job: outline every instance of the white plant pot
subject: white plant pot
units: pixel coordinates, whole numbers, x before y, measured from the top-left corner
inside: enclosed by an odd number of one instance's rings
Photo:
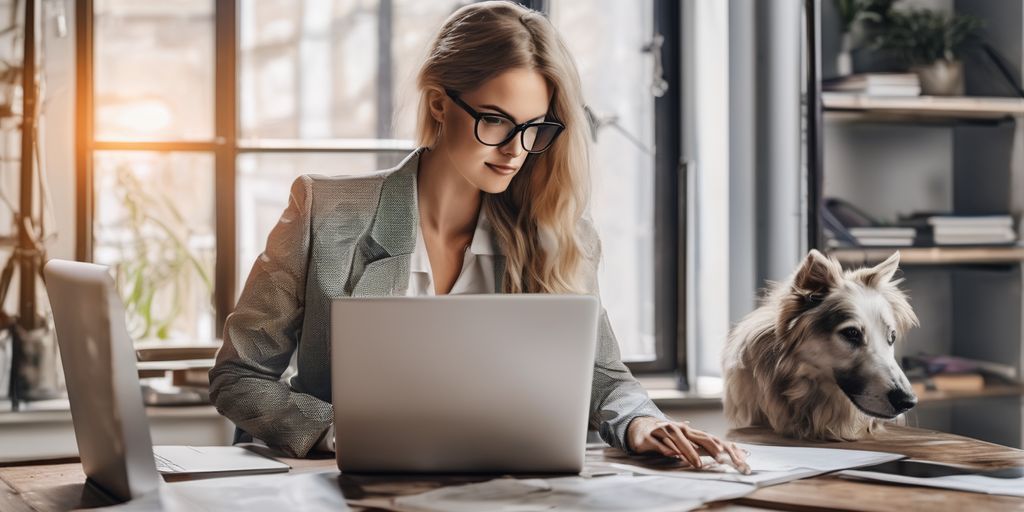
[[[853,36],[851,32],[847,32],[842,35],[840,50],[836,58],[836,72],[838,76],[844,76],[851,75],[853,72],[852,53],[853,43]]]
[[[964,96],[964,85],[963,62],[958,60],[952,61],[941,59],[927,66],[913,66],[913,71],[919,76],[922,94],[940,96]]]

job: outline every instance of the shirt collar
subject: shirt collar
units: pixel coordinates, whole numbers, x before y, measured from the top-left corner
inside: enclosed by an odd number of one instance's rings
[[[475,255],[494,255],[495,253],[493,245],[491,224],[482,207],[477,220],[477,224],[469,251]]]
[[[414,250],[411,255],[410,264],[410,272],[417,273],[431,274],[431,270],[429,262],[429,258],[427,253],[421,229],[417,227]]]
[[[470,247],[469,252],[476,256],[486,255],[491,256],[495,255],[491,224],[481,208]],[[429,258],[423,237],[422,230],[418,228],[416,234],[415,247],[410,260],[410,272],[431,273]]]

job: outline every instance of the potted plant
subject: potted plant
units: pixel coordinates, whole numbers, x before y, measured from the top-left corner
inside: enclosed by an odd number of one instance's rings
[[[928,95],[964,95],[963,67],[961,57],[965,49],[975,40],[982,23],[978,18],[966,15],[949,14],[923,9],[915,9],[904,11],[893,11],[876,41],[876,47],[896,51],[920,78],[922,93]]]
[[[166,340],[171,338],[177,324],[184,320],[194,324],[194,319],[187,316],[196,297],[213,297],[212,254],[192,246],[190,240],[196,233],[188,224],[178,205],[168,196],[153,190],[137,177],[130,165],[122,164],[116,170],[116,192],[127,214],[115,227],[127,234],[120,249],[120,261],[114,265],[115,278],[124,303],[130,333],[135,340],[155,339]],[[185,335],[200,335],[186,331]]]
[[[836,65],[836,73],[841,76],[853,74],[853,62],[852,51],[862,45],[863,41],[869,40],[879,27],[884,24],[895,0],[834,0],[840,21],[842,35],[840,43],[840,50],[837,56]]]

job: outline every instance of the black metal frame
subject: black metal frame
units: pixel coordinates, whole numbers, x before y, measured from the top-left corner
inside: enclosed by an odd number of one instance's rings
[[[821,59],[819,54],[821,46],[820,17],[821,7],[820,0],[805,0],[805,24],[807,53],[806,58],[806,117],[807,121],[806,134],[807,182],[808,190],[807,237],[808,249],[821,249],[823,245],[823,234],[820,225],[820,215],[823,191],[822,180],[823,182],[822,135],[823,119],[821,97]]]
[[[654,263],[655,287],[656,359],[652,361],[627,363],[628,368],[637,373],[675,373],[678,389],[687,390],[691,385],[686,370],[685,317],[681,291],[685,289],[685,274],[682,270],[685,235],[684,205],[679,194],[681,187],[679,167],[682,155],[681,136],[682,131],[681,56],[681,6],[676,0],[654,0],[654,23],[656,32],[664,36],[661,58],[664,79],[669,83],[669,89],[663,96],[655,99],[655,191],[654,195],[655,229],[655,259]]]

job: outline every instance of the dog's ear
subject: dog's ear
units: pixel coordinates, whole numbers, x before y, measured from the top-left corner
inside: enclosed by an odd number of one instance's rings
[[[899,267],[900,255],[899,251],[895,251],[891,256],[881,263],[867,270],[861,278],[866,286],[874,287],[878,287],[890,282]]]
[[[793,281],[793,285],[798,293],[813,300],[819,299],[830,290],[838,286],[842,279],[842,270],[838,263],[828,258],[813,248],[805,258],[801,266],[796,273]]]

